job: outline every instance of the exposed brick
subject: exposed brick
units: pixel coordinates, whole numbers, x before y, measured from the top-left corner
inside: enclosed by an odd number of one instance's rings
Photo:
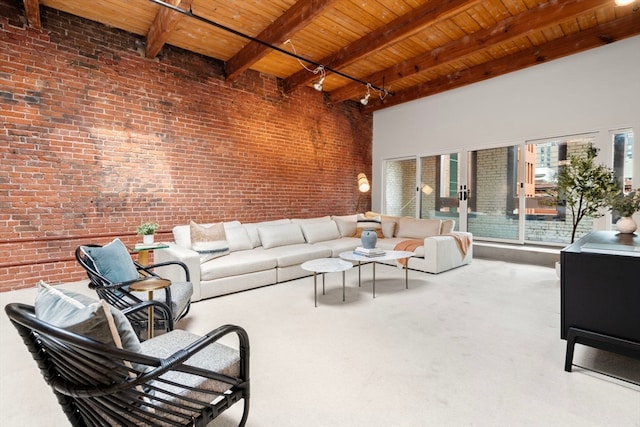
[[[134,48],[140,37],[41,6],[42,31],[26,26],[21,2],[0,0],[0,116],[3,122],[0,139],[0,291],[32,286],[40,279],[56,283],[85,278],[72,256],[77,245],[89,242],[105,244],[113,238],[96,235],[117,234],[128,244],[136,243],[135,227],[148,219],[161,223],[160,239],[171,239],[170,229],[177,224],[238,219],[247,222],[286,217],[302,217],[353,213],[357,201],[356,174],[371,171],[372,116],[362,114],[357,103],[325,104],[322,94],[306,88],[284,95],[276,78],[249,71],[232,83],[225,82],[221,62],[165,45],[160,60],[146,60]],[[8,267],[27,261],[27,265]]]

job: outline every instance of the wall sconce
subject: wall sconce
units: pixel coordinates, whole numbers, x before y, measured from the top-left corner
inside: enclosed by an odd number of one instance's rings
[[[357,182],[359,193],[360,193],[358,199],[356,207],[356,213],[358,213],[362,197],[362,194],[368,192],[370,189],[370,185],[368,180],[365,174],[364,173],[360,173],[357,177]]]

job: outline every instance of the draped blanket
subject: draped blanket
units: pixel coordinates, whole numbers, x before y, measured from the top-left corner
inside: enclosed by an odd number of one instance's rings
[[[471,239],[467,235],[455,233],[443,234],[454,238],[461,253],[464,258],[467,254],[468,250],[471,245]],[[399,242],[394,248],[394,250],[399,251],[413,251],[424,244],[424,239],[409,239]],[[398,264],[403,267],[406,266],[408,258],[398,259]],[[424,256],[427,256],[426,252]]]

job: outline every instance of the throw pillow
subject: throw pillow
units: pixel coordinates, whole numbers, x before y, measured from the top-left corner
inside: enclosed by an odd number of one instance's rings
[[[356,234],[357,228],[357,215],[353,215],[341,216],[332,216],[332,218],[336,223],[342,237],[352,237]]]
[[[104,301],[99,302],[87,296],[71,291],[55,288],[41,280],[38,284],[38,292],[35,303],[35,309],[36,317],[55,326],[63,328],[80,335],[86,336],[108,345],[116,345],[121,342],[120,348],[134,352],[140,352],[140,343],[138,338],[125,315],[115,308],[110,306]],[[112,333],[109,323],[111,318],[115,324],[117,334]]]
[[[413,238],[417,239],[440,235],[441,224],[441,220],[431,219],[419,219],[407,217],[403,217],[399,219],[397,237]]]
[[[328,221],[318,222],[306,222],[301,224],[302,231],[307,242],[308,243],[314,243],[331,240],[338,239],[340,238],[340,233],[336,224],[333,220]]]
[[[253,245],[248,233],[245,227],[241,225],[229,225],[225,222],[225,232],[230,252],[253,249]]]
[[[440,234],[442,234],[442,235],[451,233],[454,230],[455,226],[455,220],[451,219],[447,219],[449,220],[443,220],[441,226],[441,230]]]
[[[380,216],[370,217],[362,214],[358,214],[357,219],[357,225],[355,237],[361,238],[362,232],[366,229],[373,229],[376,233],[379,239],[384,237],[382,226],[382,220]]]
[[[222,222],[213,224],[208,227],[197,224],[193,221],[190,221],[190,228],[191,248],[199,253],[201,263],[205,262],[218,257],[229,254],[229,246],[226,237],[224,225]]]
[[[122,283],[138,279],[139,274],[127,248],[120,239],[116,238],[110,243],[102,247],[94,247],[82,246],[81,249],[90,259],[99,273],[113,283]]]

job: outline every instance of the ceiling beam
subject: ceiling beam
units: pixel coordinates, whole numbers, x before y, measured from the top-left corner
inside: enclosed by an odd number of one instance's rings
[[[306,26],[311,22],[336,0],[299,0],[289,9],[275,21],[260,33],[256,38],[268,44],[272,45],[281,44],[291,37],[298,31]],[[226,76],[227,80],[233,80],[252,65],[273,50],[266,45],[251,41],[238,52],[238,53],[228,60],[225,66]]]
[[[415,9],[378,28],[343,48],[316,62],[320,63],[329,68],[339,69],[353,63],[367,55],[380,51],[428,27],[438,23],[482,2],[482,0],[433,0],[423,4]],[[283,85],[284,90],[287,94],[298,87],[308,83],[316,77],[303,69],[284,80]]]
[[[476,53],[481,49],[486,49],[533,33],[560,23],[603,6],[603,0],[575,0],[560,2],[551,0],[536,7],[498,22],[494,25],[478,31],[418,56],[401,62],[384,70],[378,71],[362,79],[376,85],[384,82],[386,86],[391,87],[392,83],[416,74],[424,72]],[[362,91],[361,85],[350,83],[330,92],[330,102],[337,103],[361,95]]]
[[[41,21],[39,5],[39,0],[24,0],[25,13],[27,21],[29,26],[39,29],[41,28]]]
[[[183,15],[166,7],[160,7],[159,11],[149,29],[147,36],[146,50],[145,54],[147,58],[154,58],[160,51],[174,30],[177,24],[183,17]],[[185,10],[189,10],[193,0],[166,0],[167,3]]]
[[[640,34],[640,13],[634,13],[617,19],[559,39],[498,59],[421,84],[400,92],[396,92],[394,96],[371,102],[362,111],[368,113],[429,96],[516,71],[532,66],[554,60]]]

